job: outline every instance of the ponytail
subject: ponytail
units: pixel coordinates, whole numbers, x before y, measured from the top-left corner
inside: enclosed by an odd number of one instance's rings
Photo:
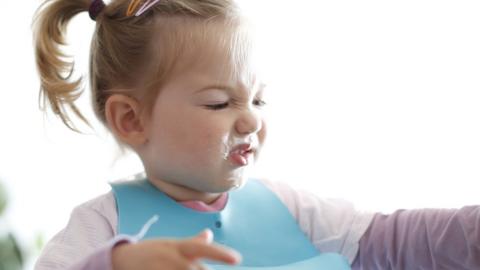
[[[34,19],[34,45],[36,62],[41,81],[40,94],[40,104],[43,110],[48,103],[55,115],[59,116],[65,125],[74,131],[78,131],[67,112],[71,111],[85,123],[89,126],[89,123],[75,105],[75,100],[77,100],[83,91],[81,88],[83,77],[73,80],[71,79],[74,67],[74,61],[70,62],[64,59],[68,56],[62,52],[60,47],[66,44],[65,39],[68,22],[76,15],[89,9],[90,0],[46,0],[40,7],[37,12]]]
[[[40,104],[44,110],[48,105],[67,127],[75,131],[79,131],[72,120],[78,117],[84,124],[91,125],[74,104],[83,92],[82,88],[84,77],[73,78],[73,61],[69,61],[61,49],[65,44],[66,30],[69,21],[77,14],[88,11],[91,18],[97,21],[91,45],[90,52],[89,82],[92,93],[92,101],[95,114],[102,123],[106,125],[105,105],[108,98],[114,94],[123,94],[139,99],[148,114],[153,106],[154,98],[173,70],[180,56],[191,53],[192,42],[203,40],[205,31],[212,20],[225,20],[226,25],[235,36],[240,37],[241,32],[237,26],[237,10],[234,0],[176,0],[160,1],[140,16],[128,16],[127,12],[131,4],[139,1],[127,0],[112,0],[105,6],[101,0],[43,0],[44,2],[40,7],[34,19],[34,42],[36,62],[40,78]],[[232,54],[238,54],[239,59],[245,58],[242,54],[245,41],[233,38],[226,48]]]

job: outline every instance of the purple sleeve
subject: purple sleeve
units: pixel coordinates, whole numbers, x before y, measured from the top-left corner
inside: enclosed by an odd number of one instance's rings
[[[113,248],[119,244],[130,243],[136,242],[136,240],[129,236],[125,235],[119,235],[111,241],[105,245],[97,249],[92,253],[74,264],[66,270],[89,270],[94,269],[111,270],[113,269],[112,264],[111,257]]]
[[[352,265],[352,269],[384,270],[389,269],[454,269],[458,270],[467,269],[480,269],[480,206],[469,206],[459,209],[434,209],[412,210],[399,210],[390,215],[376,214],[370,226],[360,241],[359,253]]]

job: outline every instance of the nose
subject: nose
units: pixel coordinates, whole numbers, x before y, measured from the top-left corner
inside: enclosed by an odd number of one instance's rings
[[[237,120],[235,124],[235,128],[237,132],[241,135],[246,135],[254,133],[257,133],[262,127],[262,118],[259,112],[255,111],[255,109],[248,109],[243,112]]]

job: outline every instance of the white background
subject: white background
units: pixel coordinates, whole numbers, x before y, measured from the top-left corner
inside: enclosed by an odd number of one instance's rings
[[[265,55],[269,63],[269,140],[257,168],[256,175],[289,182],[296,187],[310,190],[321,196],[346,198],[364,210],[389,212],[397,208],[452,207],[479,203],[480,155],[480,3],[476,1],[427,1],[423,0],[385,1],[299,1],[245,1],[256,21]],[[71,132],[50,114],[45,117],[38,107],[38,80],[34,64],[30,23],[39,1],[4,1],[0,18],[0,83],[0,179],[9,191],[9,206],[6,217],[0,221],[0,230],[13,229],[25,248],[30,249],[35,235],[42,233],[48,239],[66,224],[71,209],[77,204],[108,191],[108,181],[137,172],[142,169],[136,157],[130,156],[119,158],[115,143],[98,125],[96,133],[81,135]],[[86,14],[80,14],[69,28],[69,53],[75,56],[77,75],[87,74],[88,48],[94,24]],[[93,121],[87,93],[79,102],[81,108]]]

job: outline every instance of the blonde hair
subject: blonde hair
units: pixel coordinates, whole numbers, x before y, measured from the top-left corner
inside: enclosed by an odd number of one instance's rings
[[[160,88],[174,67],[179,57],[186,54],[193,46],[192,42],[196,39],[208,36],[209,23],[213,21],[221,21],[225,27],[234,31],[224,40],[215,40],[227,49],[233,56],[237,64],[242,62],[248,52],[245,46],[249,46],[245,33],[239,30],[242,20],[238,8],[232,0],[162,0],[139,17],[125,15],[131,0],[113,0],[100,13],[96,18],[96,27],[91,44],[89,73],[94,111],[102,123],[106,122],[104,109],[106,101],[110,95],[120,92],[146,101],[146,108],[151,107],[152,95],[156,95]],[[67,127],[78,132],[69,112],[71,112],[86,124],[90,124],[74,103],[83,91],[82,87],[83,78],[72,79],[73,63],[66,60],[60,46],[65,45],[66,29],[69,21],[76,15],[89,9],[91,0],[46,0],[38,10],[34,19],[34,34],[36,62],[41,81],[40,95]],[[195,25],[204,25],[200,29]],[[144,89],[141,91],[131,89]]]

